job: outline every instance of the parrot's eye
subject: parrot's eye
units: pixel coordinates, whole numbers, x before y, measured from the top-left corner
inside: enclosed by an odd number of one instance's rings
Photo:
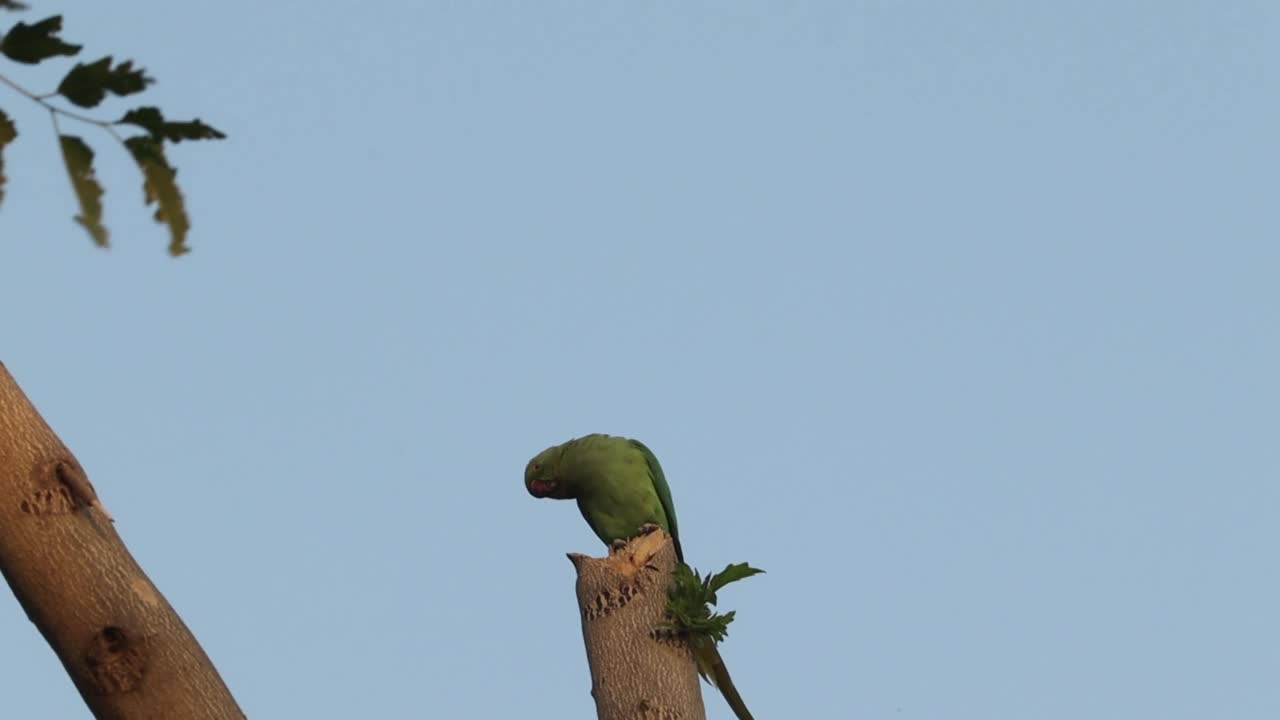
[[[540,463],[532,463],[531,469],[533,473],[537,473],[541,471],[542,467]]]

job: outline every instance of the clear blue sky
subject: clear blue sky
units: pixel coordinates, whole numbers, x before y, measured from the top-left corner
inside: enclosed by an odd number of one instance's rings
[[[34,0],[28,21],[63,10],[66,38],[137,60],[161,81],[143,99],[225,129],[230,141],[173,149],[194,222],[191,255],[171,261],[126,157],[93,128],[78,129],[98,150],[114,249],[102,253],[70,219],[75,207],[44,114],[1,87],[0,102],[24,133],[6,155],[9,190],[0,214],[1,358],[87,469],[131,550],[196,633],[251,718],[594,717],[566,551],[602,551],[571,503],[532,500],[521,486],[524,462],[541,448],[590,431],[638,436],[657,452],[671,481],[690,561],[707,570],[745,559],[770,571],[722,594],[739,615],[724,654],[757,718],[1268,719],[1279,717],[1280,374],[1280,140],[1280,3],[1258,2],[729,1],[711,2],[56,3]],[[0,601],[0,665],[7,718],[87,717],[63,670],[8,593]],[[45,90],[59,75],[4,63],[4,73]],[[709,718],[729,718],[727,707],[708,695]]]

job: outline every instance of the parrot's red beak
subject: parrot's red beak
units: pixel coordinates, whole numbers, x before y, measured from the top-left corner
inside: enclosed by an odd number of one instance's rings
[[[530,482],[528,488],[531,495],[541,498],[550,496],[556,490],[556,482],[552,480],[535,479]]]

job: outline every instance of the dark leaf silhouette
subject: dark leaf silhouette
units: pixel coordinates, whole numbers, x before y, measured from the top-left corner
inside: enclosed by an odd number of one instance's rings
[[[183,140],[216,139],[225,139],[225,134],[197,119],[188,122],[166,121],[158,107],[146,106],[128,111],[120,120],[116,121],[117,124],[131,124],[146,129],[154,140],[161,141],[165,140],[176,142]]]
[[[142,68],[134,69],[130,60],[112,67],[112,56],[107,56],[89,64],[78,63],[65,76],[58,87],[58,92],[74,104],[84,108],[93,107],[100,103],[108,92],[121,96],[142,92],[153,79],[146,76]]]
[[[29,64],[36,64],[46,59],[60,55],[71,56],[80,52],[81,46],[67,43],[55,36],[61,31],[62,18],[59,14],[30,25],[20,22],[13,26],[0,41],[0,52],[14,61]]]

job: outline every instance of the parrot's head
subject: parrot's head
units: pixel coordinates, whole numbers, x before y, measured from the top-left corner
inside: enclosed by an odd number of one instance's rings
[[[568,499],[572,497],[570,485],[565,482],[561,472],[562,464],[563,446],[557,446],[545,450],[529,461],[525,471],[525,485],[530,494],[538,498]]]

